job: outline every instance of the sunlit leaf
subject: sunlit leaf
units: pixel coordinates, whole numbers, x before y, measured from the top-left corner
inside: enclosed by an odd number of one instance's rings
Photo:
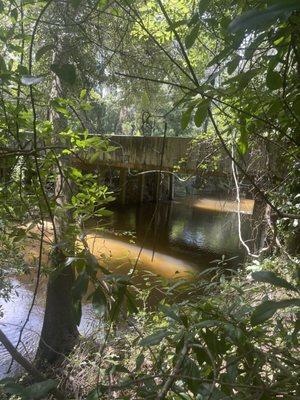
[[[80,99],[85,99],[87,95],[87,89],[82,89],[80,93]]]
[[[243,122],[241,125],[240,136],[237,142],[237,146],[238,150],[241,155],[245,155],[247,153],[249,144],[248,143],[248,134],[246,128],[246,127]]]

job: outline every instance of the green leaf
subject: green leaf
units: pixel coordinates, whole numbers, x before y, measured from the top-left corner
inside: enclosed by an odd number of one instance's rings
[[[35,85],[40,83],[42,82],[44,78],[42,77],[37,77],[29,75],[25,75],[21,77],[21,83],[27,86]]]
[[[74,299],[81,299],[82,297],[86,292],[88,287],[89,279],[88,275],[84,272],[77,277],[72,290],[73,295]]]
[[[130,290],[126,290],[127,305],[127,309],[129,314],[136,314],[138,311],[137,305],[134,296],[128,291]]]
[[[298,292],[297,288],[295,287],[284,279],[276,275],[274,272],[270,271],[262,270],[264,271],[260,271],[254,272],[252,273],[252,277],[255,281],[269,283],[274,285],[278,287],[282,287],[287,289],[290,290]]]
[[[14,8],[11,12],[11,18],[15,21],[17,21],[18,16],[18,12],[16,8]]]
[[[217,320],[204,320],[195,324],[195,328],[196,327],[199,329],[211,327],[217,326],[221,324],[221,321]]]
[[[259,68],[255,68],[245,72],[241,72],[241,73],[229,79],[224,83],[227,84],[231,84],[237,82],[238,82],[239,88],[242,89],[246,87],[253,77],[254,77],[262,70]]]
[[[207,10],[209,3],[210,5],[211,0],[201,0],[199,1],[198,12],[200,16]]]
[[[4,57],[0,55],[0,71],[7,71],[6,65]]]
[[[298,95],[294,101],[293,104],[292,108],[295,114],[299,116],[300,118],[300,95]]]
[[[4,5],[3,1],[0,0],[0,12],[1,14],[4,10]]]
[[[23,398],[25,399],[25,398],[29,400],[34,400],[38,399],[45,398],[48,393],[53,389],[57,387],[57,382],[51,379],[40,382],[36,383],[35,383],[25,389],[24,392]]]
[[[276,90],[281,88],[283,83],[282,79],[280,75],[277,71],[272,70],[268,70],[266,80],[267,87],[271,90]]]
[[[248,143],[248,134],[246,128],[245,121],[241,121],[241,129],[240,136],[237,142],[237,146],[238,150],[241,155],[245,155],[247,153],[249,144]]]
[[[87,89],[82,89],[80,93],[80,99],[85,99],[87,95]]]
[[[181,127],[184,131],[189,124],[191,118],[191,114],[193,110],[193,107],[189,107],[182,115],[181,122]]]
[[[164,338],[170,335],[170,332],[167,330],[163,329],[156,332],[140,340],[139,345],[144,347],[148,346],[152,346],[157,344],[161,342]]]
[[[191,48],[195,42],[198,36],[200,28],[200,24],[198,22],[191,30],[187,35],[185,39],[185,45],[187,49]]]
[[[181,322],[181,321],[180,317],[176,315],[176,314],[171,307],[168,307],[163,304],[159,304],[158,309],[164,313],[167,316],[172,319],[176,321]]]
[[[103,394],[105,391],[103,386],[99,384],[97,387],[87,394],[86,400],[99,400],[101,399]]]
[[[236,55],[227,65],[227,70],[229,75],[230,75],[235,71],[239,64],[241,57],[238,55]]]
[[[63,65],[56,64],[52,64],[50,68],[60,79],[71,85],[75,84],[76,78],[76,70],[74,65],[70,64],[61,64]]]
[[[173,30],[178,28],[179,27],[183,25],[186,25],[188,21],[185,19],[181,20],[180,20],[172,23],[168,26],[166,30],[169,32],[173,31]]]
[[[200,388],[202,384],[200,379],[200,370],[199,365],[196,364],[194,360],[189,357],[185,357],[181,370],[183,376],[188,377],[183,379],[187,382],[188,387],[194,394],[198,394]]]
[[[4,387],[2,388],[3,392],[9,394],[16,395],[22,398],[24,398],[24,387],[17,383],[7,381],[9,382],[4,383]]]
[[[287,18],[292,11],[300,10],[300,4],[299,0],[277,0],[273,5],[269,6],[266,10],[262,10],[256,9],[248,11],[234,19],[229,26],[229,31],[233,33],[240,31],[249,31],[258,29],[262,28],[264,30],[268,28],[277,18],[282,17]]]
[[[138,355],[136,359],[136,365],[135,370],[138,371],[139,371],[145,359],[144,355],[142,353]]]
[[[254,39],[246,49],[244,55],[247,60],[251,58],[256,50],[260,48],[260,45],[266,37],[266,33],[261,33]]]
[[[35,58],[37,62],[38,61],[43,57],[41,56],[45,55],[48,51],[53,50],[54,46],[52,44],[48,44],[43,46],[37,50]]]
[[[97,315],[101,317],[103,317],[105,314],[108,306],[107,303],[106,297],[102,290],[98,287],[95,291],[92,298],[92,303]]]
[[[243,140],[243,139],[240,138],[238,142],[237,143],[238,150],[241,155],[245,155],[247,153],[248,149],[248,142]]]
[[[202,125],[205,120],[206,116],[207,117],[210,101],[208,100],[203,100],[198,106],[194,117],[194,121],[196,126],[199,127]]]
[[[78,8],[79,4],[80,6],[81,0],[70,0],[71,5],[75,8]]]
[[[293,307],[295,306],[300,307],[300,299],[285,299],[287,300],[282,300],[277,302],[275,301],[266,301],[257,306],[254,310],[251,317],[251,323],[253,326],[258,325],[266,321],[272,317],[278,309],[280,309],[288,307]]]
[[[239,44],[231,44],[225,48],[219,53],[207,64],[207,68],[208,68],[216,64],[218,64],[232,54],[233,51],[237,48]]]

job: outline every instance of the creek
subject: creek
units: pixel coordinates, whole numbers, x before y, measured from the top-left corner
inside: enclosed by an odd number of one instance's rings
[[[96,221],[89,223],[87,239],[90,249],[95,256],[105,262],[107,267],[121,273],[127,273],[134,266],[138,255],[137,277],[142,270],[171,279],[178,277],[196,274],[219,263],[222,258],[226,261],[228,266],[234,267],[243,262],[245,255],[244,249],[239,242],[237,206],[235,202],[222,199],[208,198],[193,198],[182,201],[164,202],[157,204],[129,205],[113,209],[113,214],[105,224]],[[1,298],[0,303],[3,316],[0,320],[1,328],[11,341],[16,344],[20,330],[26,318],[31,304],[34,287],[34,279],[30,277],[12,277],[12,283],[14,287],[10,300],[6,302]],[[30,358],[34,355],[42,325],[44,308],[46,280],[42,280],[34,306],[28,322],[24,331],[19,349],[22,353]],[[87,335],[100,326],[101,322],[96,319],[91,304],[84,304],[82,321],[79,328],[82,335]],[[251,221],[251,215],[253,208],[253,201],[245,199],[241,204],[242,232],[244,240],[250,239]],[[5,377],[11,359],[4,348],[0,345],[0,377]],[[14,363],[10,374],[17,374],[18,368]]]

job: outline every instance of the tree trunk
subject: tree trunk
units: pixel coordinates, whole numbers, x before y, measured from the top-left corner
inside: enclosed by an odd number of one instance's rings
[[[72,211],[65,208],[70,202],[72,194],[72,188],[71,183],[64,174],[70,163],[69,156],[64,156],[59,159],[59,168],[57,168],[57,175],[55,189],[56,206],[54,214],[54,249],[51,256],[52,272],[49,277],[44,320],[40,341],[37,354],[37,362],[40,364],[58,362],[73,349],[78,337],[77,320],[75,314],[72,297],[72,289],[75,279],[75,273],[71,264],[66,267],[66,260],[68,256],[73,256],[76,236],[74,233],[73,224]],[[65,130],[67,126],[67,122],[62,114],[52,110],[50,115],[53,125],[53,134],[55,145],[61,145],[59,133]],[[57,39],[57,49],[54,57],[54,61],[58,66],[68,63],[68,44],[63,39],[61,42]],[[64,82],[56,76],[54,77],[51,98],[67,97],[69,89]]]

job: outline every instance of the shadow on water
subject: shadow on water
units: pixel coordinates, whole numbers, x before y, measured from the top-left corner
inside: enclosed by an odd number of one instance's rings
[[[239,242],[237,231],[237,214],[229,211],[236,210],[236,203],[227,201],[223,202],[212,199],[206,199],[197,200],[189,199],[189,201],[160,203],[157,208],[152,204],[133,205],[115,208],[112,216],[105,225],[105,230],[99,232],[96,227],[101,224],[95,221],[88,224],[87,231],[87,239],[90,249],[95,256],[105,262],[107,267],[126,274],[135,264],[137,258],[140,253],[139,262],[137,266],[138,271],[145,270],[171,279],[177,276],[185,276],[191,272],[197,272],[215,265],[216,260],[220,260],[224,255],[229,261],[228,266],[235,266],[244,260],[244,252]],[[18,278],[13,278],[14,289],[10,302],[1,301],[3,316],[0,322],[1,328],[13,343],[17,342],[20,329],[26,318],[32,299],[34,280]],[[36,302],[24,333],[20,349],[25,355],[32,356],[36,348],[43,319],[46,280],[42,280]],[[84,304],[83,309],[83,316],[79,330],[84,334],[92,331],[99,323],[93,315],[91,304]],[[250,237],[250,220],[248,215],[253,207],[253,202],[249,201],[243,205],[242,226],[244,240]],[[11,358],[0,345],[0,376],[4,377]],[[38,246],[31,241],[31,247],[27,249],[27,257],[37,255]],[[16,365],[11,372],[16,373]],[[142,245],[143,251],[139,252]]]

